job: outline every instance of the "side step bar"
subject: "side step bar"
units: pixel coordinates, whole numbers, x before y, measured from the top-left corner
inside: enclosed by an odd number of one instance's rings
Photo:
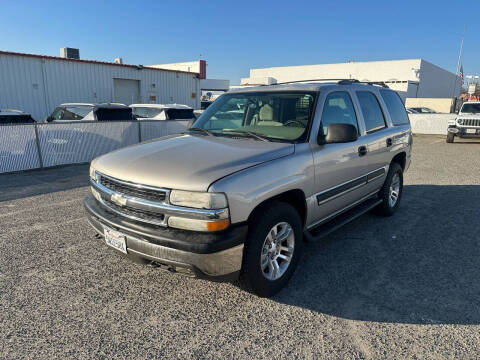
[[[304,236],[307,241],[315,241],[320,239],[355,219],[374,208],[383,201],[375,197],[370,199],[339,215],[327,222],[322,224],[317,227],[310,230],[304,230]]]

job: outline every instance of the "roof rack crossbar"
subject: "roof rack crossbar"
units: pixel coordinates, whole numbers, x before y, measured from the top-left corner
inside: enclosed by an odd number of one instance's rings
[[[350,79],[334,78],[331,78],[327,79],[319,79],[297,80],[277,83],[275,84],[270,84],[273,85],[280,85],[296,83],[305,83],[322,81],[331,82],[335,82],[340,85],[363,84],[380,86],[386,88],[390,88],[382,81],[360,81],[357,79]],[[270,85],[262,84],[262,86],[268,86]]]

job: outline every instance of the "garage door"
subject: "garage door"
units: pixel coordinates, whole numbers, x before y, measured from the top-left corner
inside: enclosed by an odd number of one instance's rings
[[[114,81],[114,101],[128,105],[141,102],[140,99],[140,80],[121,79],[115,78]]]

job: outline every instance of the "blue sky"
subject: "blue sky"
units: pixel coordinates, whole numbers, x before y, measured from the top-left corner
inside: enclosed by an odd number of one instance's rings
[[[277,66],[392,59],[423,58],[455,73],[461,36],[466,22],[467,28],[463,60],[464,74],[480,74],[480,25],[475,16],[480,8],[475,2],[447,1],[309,1],[264,1],[260,0],[224,1],[123,1],[46,1],[0,0],[0,12],[2,16],[0,39],[0,50],[52,55],[58,56],[60,47],[67,46],[80,48],[81,58],[111,61],[116,57],[122,57],[128,64],[150,64],[196,60],[201,56],[208,61],[207,73],[209,77],[230,79],[234,85],[241,77],[248,77],[250,68]],[[470,22],[468,14],[474,14]]]

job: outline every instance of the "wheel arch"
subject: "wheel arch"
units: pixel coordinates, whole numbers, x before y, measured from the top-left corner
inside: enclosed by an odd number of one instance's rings
[[[255,216],[261,211],[273,203],[277,201],[286,203],[292,206],[298,213],[300,217],[302,222],[302,226],[305,226],[307,215],[307,206],[305,194],[301,189],[293,189],[281,193],[267,199],[258,204],[251,212],[248,218],[249,224]]]
[[[407,156],[406,152],[400,152],[394,156],[391,162],[394,163],[392,162],[398,163],[401,167],[403,171],[405,171],[406,161]]]

